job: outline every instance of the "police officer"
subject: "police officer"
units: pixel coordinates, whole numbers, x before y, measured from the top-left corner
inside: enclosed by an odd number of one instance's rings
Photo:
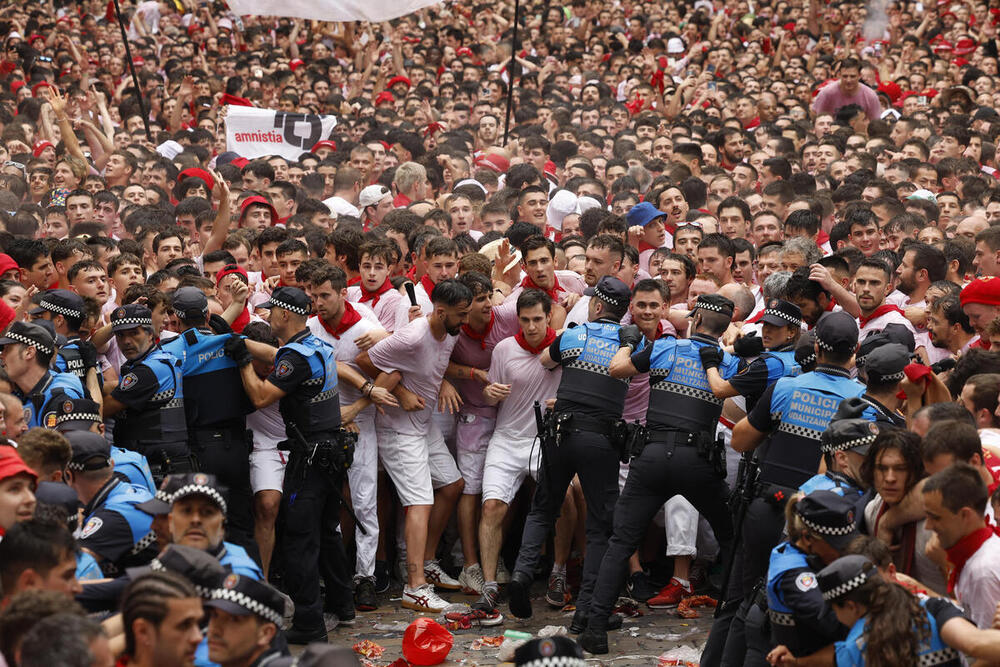
[[[651,392],[646,418],[649,439],[639,456],[630,465],[628,478],[615,510],[614,532],[603,560],[589,611],[578,602],[578,614],[590,617],[585,632],[580,638],[581,645],[591,653],[607,654],[607,619],[627,574],[629,557],[639,545],[653,516],[669,498],[680,493],[709,521],[723,549],[727,550],[734,530],[727,503],[728,496],[721,442],[715,443],[715,429],[722,411],[722,400],[712,395],[702,357],[727,380],[737,372],[739,359],[719,349],[719,338],[731,323],[734,303],[721,295],[699,295],[693,313],[693,333],[690,339],[662,338],[637,350],[643,339],[636,326],[623,327],[620,333],[621,347],[610,364],[612,377],[630,377],[638,373],[648,373]]]
[[[887,343],[879,346],[864,357],[864,373],[867,383],[865,392],[860,399],[865,405],[863,417],[884,427],[906,428],[906,419],[899,411],[900,400],[897,396],[902,381],[905,377],[904,369],[910,363],[910,352],[904,345],[897,343]]]
[[[114,430],[114,442],[117,446],[143,454],[150,463],[158,480],[165,474],[191,472],[195,466],[187,442],[181,362],[177,358],[161,349],[154,339],[151,310],[143,304],[129,304],[114,310],[110,318],[113,332],[120,350],[127,360],[122,366],[120,381],[104,398],[104,417],[117,415]]]
[[[0,340],[0,358],[13,386],[13,393],[22,401],[26,413],[25,418],[28,427],[54,428],[56,424],[57,409],[61,402],[69,398],[83,398],[83,387],[78,377],[71,373],[52,372],[49,367],[55,351],[54,337],[39,324],[19,322],[13,322]]]
[[[104,424],[99,413],[100,407],[98,403],[86,398],[66,399],[59,404],[56,419],[56,430],[64,434],[71,431],[88,431],[99,434],[104,434]],[[111,456],[115,466],[115,473],[125,476],[130,483],[142,486],[155,495],[157,488],[148,463],[145,457],[136,452],[112,446]]]
[[[743,601],[735,618],[720,614],[713,626],[706,649],[707,664],[738,662],[745,652],[742,625],[752,601],[752,591],[766,572],[769,553],[778,542],[784,525],[783,507],[801,484],[813,476],[819,468],[821,436],[843,400],[862,395],[864,387],[849,377],[858,341],[858,328],[855,320],[845,312],[838,311],[825,314],[816,325],[815,334],[816,370],[793,377],[783,378],[767,389],[755,407],[733,429],[732,447],[738,452],[752,452],[765,443],[758,455],[759,476],[754,488],[755,497],[748,506],[742,528],[742,549],[737,558],[730,588],[725,594],[727,602]]]
[[[353,572],[339,535],[323,530],[324,518],[338,514],[342,500],[339,491],[350,463],[351,448],[341,431],[342,420],[349,421],[368,403],[363,399],[341,409],[338,393],[338,371],[333,349],[312,335],[305,325],[312,303],[302,290],[291,287],[278,287],[261,307],[270,309],[270,327],[282,346],[277,352],[273,372],[264,380],[254,373],[244,339],[233,335],[226,344],[225,350],[239,366],[243,385],[254,406],[259,410],[277,401],[289,436],[283,445],[291,450],[284,481],[285,527],[284,540],[287,590],[295,605],[294,623],[287,635],[289,643],[326,642],[326,631],[319,591],[320,563],[320,544],[322,539],[326,567],[336,568],[338,580],[349,582]],[[353,605],[351,588],[346,586],[341,590],[327,589],[327,596],[338,596],[336,608]]]
[[[831,491],[818,490],[798,500],[788,511],[788,539],[772,549],[766,579],[767,615],[770,621],[769,638],[752,635],[748,626],[748,652],[746,664],[767,665],[765,657],[771,647],[784,644],[797,656],[805,656],[845,636],[846,628],[841,625],[832,609],[825,603],[817,582],[816,571],[839,557],[857,535],[854,504],[850,500]]]
[[[214,474],[229,490],[228,534],[234,542],[256,554],[257,548],[253,537],[252,494],[249,458],[251,443],[246,426],[246,416],[254,409],[243,389],[236,363],[225,354],[223,347],[229,336],[215,334],[208,325],[208,301],[203,291],[194,287],[181,287],[173,295],[173,311],[186,330],[162,346],[164,351],[180,360],[183,377],[184,401],[189,445],[202,471]]]
[[[51,323],[56,334],[65,337],[66,342],[59,345],[53,364],[57,371],[73,373],[79,377],[88,398],[101,399],[101,388],[96,349],[91,342],[80,339],[80,327],[86,318],[84,299],[74,292],[63,289],[51,289],[42,294],[37,306],[29,311],[29,315],[35,320],[45,320]]]
[[[284,616],[285,600],[278,591],[268,584],[235,573],[227,575],[204,603],[209,615],[207,638],[209,649],[208,657],[221,667],[254,667],[267,665],[283,653],[271,645],[278,633]]]
[[[879,427],[869,420],[860,418],[835,419],[822,434],[821,445],[826,471],[811,478],[799,487],[800,491],[807,494],[817,490],[827,490],[848,498],[856,502],[865,492],[860,472],[861,466],[870,447],[879,433]]]
[[[580,632],[585,626],[585,615],[611,530],[614,504],[617,498],[620,446],[613,441],[622,415],[628,379],[610,377],[608,368],[619,345],[620,322],[628,307],[631,295],[627,285],[613,276],[604,276],[595,286],[584,290],[590,298],[587,323],[564,331],[539,357],[543,366],[552,369],[562,365],[562,376],[557,392],[553,418],[559,433],[555,441],[544,443],[538,484],[524,528],[520,550],[508,588],[510,612],[519,619],[532,616],[529,589],[542,547],[562,505],[570,481],[578,474],[588,507],[586,524],[587,542],[583,576],[573,626]],[[636,329],[633,333],[641,340],[642,334]]]
[[[766,351],[748,364],[744,364],[736,375],[728,380],[723,379],[716,367],[709,365],[705,366],[712,391],[717,398],[724,399],[741,395],[746,397],[746,411],[753,408],[766,388],[781,378],[800,374],[801,369],[795,358],[795,346],[801,335],[801,312],[796,305],[784,300],[772,299],[767,305],[761,317],[762,329],[758,344]],[[738,340],[737,353],[741,342],[745,345],[757,337],[745,337]]]
[[[85,431],[71,431],[65,435],[73,451],[66,472],[66,483],[75,490],[84,506],[84,524],[79,536],[80,547],[96,559],[105,575],[113,577],[123,572],[125,568],[146,564],[156,555],[155,536],[151,530],[152,518],[135,506],[151,499],[151,494],[143,487],[131,484],[115,475],[108,441],[98,434]]]

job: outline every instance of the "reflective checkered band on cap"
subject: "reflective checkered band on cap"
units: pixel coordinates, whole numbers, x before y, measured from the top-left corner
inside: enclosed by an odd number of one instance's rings
[[[859,587],[866,581],[869,575],[867,571],[863,571],[849,580],[837,586],[830,590],[823,593],[823,599],[827,601],[834,600]]]
[[[542,657],[522,664],[526,667],[584,667],[586,664],[585,660],[572,656],[552,656],[548,657]]]
[[[102,420],[101,416],[97,413],[89,413],[82,412],[78,413],[63,414],[56,417],[56,421],[57,425],[70,421],[88,421],[101,422]]]
[[[268,302],[271,306],[281,308],[300,315],[309,315],[309,310],[306,308],[302,308],[277,300],[272,297]]]
[[[779,626],[792,627],[796,626],[795,618],[792,614],[777,612],[769,609],[769,617],[772,623]]]
[[[215,489],[210,486],[194,484],[188,484],[175,491],[172,497],[172,502],[189,495],[199,494],[208,496],[217,502],[222,509],[223,513],[227,513],[227,505],[221,494]]]
[[[728,310],[728,309],[721,306],[698,300],[695,305],[695,309],[704,309],[716,312],[724,312]]]
[[[155,532],[149,532],[134,545],[131,551],[132,556],[140,553],[148,547],[156,543],[157,538]]]
[[[79,462],[71,462],[66,465],[68,470],[79,471],[84,471],[86,467],[85,463]],[[111,465],[111,458],[107,457],[105,460],[105,467]],[[88,461],[92,459],[97,458],[96,456],[88,458]]]
[[[917,659],[917,667],[930,667],[937,665],[954,662],[959,660],[959,653],[954,648],[947,647],[935,651],[919,655]]]
[[[83,313],[74,309],[57,305],[43,299],[39,303],[40,307],[52,312],[66,316],[78,318],[83,318]]]
[[[828,351],[832,351],[835,349],[833,345],[828,344],[823,341],[817,336],[816,339],[816,344],[822,349]]]
[[[799,515],[804,524],[813,531],[822,535],[841,536],[848,535],[855,531],[855,526],[851,524],[844,526],[838,526],[834,527],[821,525],[807,519]]]
[[[802,359],[799,366],[808,366],[816,361],[816,354],[813,352],[807,356]]]
[[[622,300],[608,295],[602,291],[599,287],[595,286],[594,289],[594,296],[603,301],[619,306],[625,305],[629,302],[622,303]]]
[[[158,489],[154,497],[156,499],[169,504],[172,502],[173,495],[166,492]]]
[[[801,326],[801,320],[793,317],[782,311],[768,308],[764,310],[764,315],[772,315],[783,319],[796,326]]]
[[[824,445],[820,448],[823,453],[830,453],[838,451],[844,451],[858,447],[872,444],[875,440],[878,434],[873,434],[845,442],[835,443]]]
[[[202,598],[208,599],[212,596],[213,589],[207,588],[192,582],[198,596]],[[169,571],[162,563],[159,559],[154,558],[149,564],[149,566],[152,571],[163,572]]]
[[[230,602],[240,606],[274,624],[280,626],[282,625],[283,613],[270,608],[245,594],[234,589],[223,589],[217,588],[212,591],[210,596],[212,600],[222,600]]]
[[[874,375],[880,378],[882,382],[901,381],[905,376],[904,371],[900,371],[896,373],[887,375],[879,375],[869,370],[869,375]]]
[[[119,325],[130,324],[136,324],[142,326],[153,326],[152,318],[121,318],[112,320],[112,327]]]
[[[37,341],[16,332],[8,331],[5,335],[5,337],[22,344],[35,348],[44,353],[49,354],[53,354],[53,349]]]

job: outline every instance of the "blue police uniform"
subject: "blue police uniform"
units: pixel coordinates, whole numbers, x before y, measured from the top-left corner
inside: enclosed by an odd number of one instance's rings
[[[785,645],[796,655],[808,655],[843,637],[843,629],[831,607],[825,602],[818,586],[816,574],[805,553],[789,542],[783,542],[772,550],[766,580],[768,616],[770,620],[772,646]]]
[[[241,546],[224,541],[216,551],[212,552],[226,569],[238,575],[249,577],[258,581],[264,581],[263,573],[257,564]],[[207,641],[207,635],[205,635],[196,650],[194,663],[196,667],[211,667],[217,664],[209,660],[209,651]]]
[[[353,603],[349,585],[353,566],[349,564],[342,540],[333,527],[339,517],[341,498],[339,494],[345,471],[342,463],[338,466],[333,454],[341,426],[337,371],[334,349],[304,330],[291,338],[276,354],[274,370],[266,379],[287,394],[279,402],[279,409],[290,438],[287,442],[291,450],[284,480],[285,525],[284,542],[286,562],[295,566],[286,569],[285,580],[288,594],[295,603],[294,629],[307,632],[324,628],[323,611],[319,590],[322,551],[322,570],[327,583],[327,607],[340,608]]]
[[[720,443],[715,443],[715,431],[724,402],[713,395],[699,351],[703,347],[718,347],[717,339],[697,332],[689,339],[661,338],[633,353],[630,359],[639,373],[649,373],[650,395],[646,418],[648,441],[641,453],[630,465],[628,479],[615,509],[613,533],[601,567],[589,613],[589,632],[605,632],[608,618],[627,574],[628,560],[641,541],[653,517],[670,497],[681,494],[709,521],[724,551],[728,549],[733,535],[732,521],[727,503],[729,493],[725,478],[725,467]],[[727,380],[737,372],[739,359],[723,351],[718,371]]]
[[[83,551],[78,551],[76,558],[77,563],[75,573],[76,578],[81,581],[92,581],[106,578],[98,562],[91,554]]]
[[[822,474],[817,474],[799,486],[799,491],[807,495],[817,490],[827,490],[849,498],[860,497],[864,495],[864,490],[860,488],[856,481],[844,474],[828,470]]]
[[[136,452],[112,446],[111,451],[111,457],[114,462],[114,469],[116,473],[120,473],[126,477],[130,483],[147,489],[151,495],[156,495],[157,488],[149,464],[145,457]]]
[[[80,398],[85,397],[83,387],[78,377],[70,373],[63,373],[47,371],[32,390],[25,395],[15,384],[14,392],[22,402],[26,411],[26,422],[29,427],[55,428],[58,412],[59,402],[69,398]]]
[[[131,484],[113,476],[93,498],[84,510],[85,522],[79,538],[80,546],[99,556],[101,569],[107,576],[115,576],[128,567],[143,565],[155,557],[155,534],[151,532],[152,517],[135,506],[154,497],[143,487]]]
[[[746,398],[747,411],[751,410],[756,404],[765,390],[783,377],[793,377],[801,374],[801,368],[795,360],[794,344],[789,344],[766,352],[762,354],[744,367],[733,377],[728,380],[733,388]]]
[[[249,456],[252,442],[246,430],[246,415],[253,411],[253,407],[242,386],[238,367],[232,358],[226,355],[223,346],[230,336],[213,334],[210,330],[191,328],[163,345],[163,349],[181,361],[188,442],[202,472],[213,474],[229,489],[227,521],[227,534],[232,540],[256,553],[257,549],[253,536],[253,519],[252,514],[253,494],[250,485]]]
[[[620,346],[619,337],[620,323],[610,318],[603,318],[564,331],[548,348],[551,359],[562,366],[562,377],[557,391],[554,409],[556,420],[564,420],[560,442],[544,446],[538,484],[523,531],[521,546],[514,570],[520,579],[530,579],[537,566],[541,550],[557,517],[570,481],[578,474],[587,504],[586,534],[587,540],[583,576],[577,603],[578,610],[584,611],[588,607],[611,530],[615,503],[618,493],[619,450],[610,440],[615,422],[621,418],[629,381],[609,376],[610,362]]]
[[[119,385],[112,391],[112,396],[127,407],[117,417],[114,430],[114,445],[144,454],[158,477],[171,472],[189,472],[192,466],[187,439],[187,430],[184,406],[184,392],[180,360],[154,344],[145,354],[122,365]]]
[[[904,417],[895,411],[891,410],[869,395],[865,394],[860,397],[862,401],[866,406],[862,414],[862,418],[874,422],[880,426],[889,426],[904,429],[906,428],[906,421]]]
[[[917,661],[913,664],[924,665],[933,665],[943,667],[958,667],[965,664],[959,652],[945,644],[940,635],[940,628],[948,620],[961,615],[960,611],[951,605],[940,605],[944,610],[934,614],[927,607],[929,600],[925,598],[919,601],[926,615],[929,628],[929,637],[919,643]],[[867,647],[865,632],[867,616],[858,620],[851,628],[846,639],[835,643],[835,657],[837,667],[864,667]]]

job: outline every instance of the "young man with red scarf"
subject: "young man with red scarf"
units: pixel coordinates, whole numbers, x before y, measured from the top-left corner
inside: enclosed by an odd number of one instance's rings
[[[372,308],[386,332],[395,331],[395,313],[404,296],[392,285],[389,276],[398,255],[398,249],[392,241],[383,240],[366,242],[359,249],[360,283],[348,286],[348,299],[353,303],[362,303]]]
[[[400,329],[413,320],[433,312],[434,307],[430,297],[436,284],[446,279],[454,278],[457,272],[459,255],[458,248],[454,241],[443,236],[433,238],[427,241],[423,250],[425,273],[414,286],[416,305],[412,305],[407,297],[401,298],[395,312],[395,330]]]
[[[923,489],[923,499],[926,516],[926,527],[937,535],[941,547],[945,549],[951,569],[948,580],[948,592],[955,596],[973,622],[980,628],[992,627],[994,614],[1000,598],[1000,572],[996,569],[1000,560],[1000,539],[984,519],[989,497],[986,485],[976,469],[966,464],[958,463],[935,474],[926,480]]]
[[[356,608],[361,611],[371,611],[377,608],[374,571],[379,532],[377,505],[378,445],[375,426],[375,407],[367,406],[354,420],[359,429],[353,463],[348,472],[352,502],[356,515],[367,534],[356,531],[355,538],[357,552],[354,580],[355,589],[354,596]],[[361,351],[355,341],[360,337],[372,331],[382,333],[378,323],[362,316],[348,299],[347,276],[339,267],[327,266],[312,274],[310,288],[315,314],[306,321],[311,333],[334,348],[336,360],[363,374],[355,359]],[[360,398],[363,392],[344,382],[340,388],[342,403],[349,404]]]
[[[858,320],[860,331],[859,340],[864,340],[869,334],[882,331],[888,324],[901,324],[916,335],[913,326],[899,307],[885,302],[886,298],[892,289],[890,269],[880,260],[866,259],[859,265],[854,278],[854,288],[861,314]]]
[[[556,331],[550,327],[552,304],[551,298],[541,290],[527,289],[519,295],[516,302],[519,330],[516,336],[507,338],[496,345],[482,394],[487,404],[499,405],[495,428],[486,451],[485,469],[482,482],[482,515],[479,527],[479,539],[484,581],[482,595],[473,608],[490,613],[495,612],[498,593],[499,554],[503,539],[503,523],[509,506],[527,474],[537,479],[541,454],[534,443],[537,432],[533,408],[535,400],[543,404],[555,396],[561,379],[561,366],[549,372],[542,366],[537,357],[556,339]]]
[[[515,303],[519,295],[526,289],[538,289],[546,293],[554,303],[563,303],[570,294],[582,295],[585,285],[579,275],[571,271],[555,271],[555,246],[552,241],[539,234],[530,236],[522,242],[519,248],[522,254],[521,266],[525,275],[520,283],[514,287],[506,298],[504,303]]]

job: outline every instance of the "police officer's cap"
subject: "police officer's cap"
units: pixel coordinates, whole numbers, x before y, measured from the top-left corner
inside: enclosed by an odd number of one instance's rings
[[[45,312],[49,312],[79,319],[83,319],[85,314],[84,309],[84,300],[76,293],[63,289],[51,289],[43,292],[37,306],[28,311],[30,315],[39,315]]]
[[[311,302],[308,296],[301,289],[294,287],[277,287],[273,291],[269,300],[256,307],[265,309],[276,308],[281,308],[293,313],[304,316],[309,316],[311,308]]]
[[[324,643],[314,643],[308,645],[302,653],[297,656],[285,656],[268,663],[268,667],[360,667],[361,663],[357,654],[351,648]]]
[[[182,475],[175,474],[165,476],[160,485],[153,498],[145,502],[136,504],[136,508],[152,516],[165,515],[170,512],[173,497],[177,490],[186,484],[188,475]]]
[[[257,615],[263,619],[281,627],[285,611],[285,600],[278,591],[265,582],[260,582],[251,578],[233,573],[226,576],[218,587],[211,591],[210,599],[205,602],[204,606],[213,607],[237,616]]]
[[[60,507],[66,510],[68,516],[75,522],[81,504],[77,492],[66,484],[61,482],[41,481],[33,492],[38,503]]]
[[[857,347],[859,330],[855,319],[845,312],[841,311],[828,313],[821,317],[816,326],[816,342],[820,349],[829,352],[851,352]]]
[[[515,664],[519,666],[534,667],[544,667],[558,665],[566,667],[582,667],[586,665],[583,652],[578,643],[569,637],[558,636],[530,640],[515,651]]]
[[[207,315],[208,311],[208,301],[204,292],[197,287],[179,287],[174,293],[172,304],[175,313],[177,317],[183,320],[187,319],[191,317],[197,318],[201,318]]]
[[[915,350],[916,344],[914,335],[912,331],[904,325],[899,323],[893,323],[885,326],[881,333],[885,335],[891,343],[896,343],[905,346],[908,352],[911,353]]]
[[[726,297],[718,294],[703,294],[698,296],[694,308],[688,315],[688,317],[693,317],[698,309],[703,309],[708,311],[722,314],[730,318],[733,316],[734,308],[734,303]]]
[[[127,574],[133,580],[151,571],[167,571],[179,574],[191,581],[200,597],[208,599],[227,575],[226,569],[215,556],[201,549],[177,544],[171,544],[150,562],[148,566],[126,569]]]
[[[814,533],[839,551],[843,551],[858,534],[855,521],[855,507],[850,500],[832,491],[817,490],[802,498],[796,503],[795,510],[806,526]]]
[[[171,499],[172,504],[181,499],[195,495],[205,496],[218,506],[223,513],[227,513],[226,490],[218,481],[215,475],[200,472],[181,475],[179,481],[179,486],[173,493]]]
[[[869,381],[884,384],[902,380],[905,376],[904,369],[910,361],[910,354],[906,347],[897,343],[890,343],[881,346],[869,353],[865,359],[865,367]]]
[[[59,403],[56,415],[56,430],[61,432],[76,431],[88,431],[92,425],[102,421],[99,404],[87,398],[67,398]]]
[[[54,324],[52,321],[45,319],[36,319],[33,323],[42,328],[52,337],[56,351],[68,343],[66,337],[56,331]]]
[[[112,463],[110,451],[110,444],[102,435],[88,431],[72,431],[64,434],[70,444],[72,452],[70,461],[66,469],[78,472],[103,469],[109,467]]]
[[[866,364],[867,356],[873,351],[879,347],[890,343],[890,339],[883,332],[876,332],[869,335],[862,340],[861,339],[855,359],[857,367],[862,367]]]
[[[10,344],[21,344],[31,347],[45,354],[52,355],[55,350],[54,337],[44,328],[36,323],[18,321],[11,324],[7,331],[0,339],[0,347]]]
[[[771,299],[767,304],[760,320],[763,323],[781,327],[791,326],[794,327],[801,327],[802,321],[802,317],[800,308],[791,302],[779,299]]]
[[[114,310],[111,315],[110,320],[113,332],[117,332],[135,329],[141,327],[152,327],[152,312],[148,307],[142,304],[132,303],[120,307]]]
[[[807,331],[801,335],[795,347],[795,361],[801,368],[803,372],[808,372],[814,369],[817,362],[815,350],[815,331]]]
[[[824,599],[829,602],[835,601],[861,586],[879,573],[876,567],[865,555],[853,554],[840,557],[817,573],[817,581]]]
[[[866,455],[871,445],[879,434],[879,427],[870,420],[855,418],[832,421],[821,436],[821,451],[825,453],[850,450],[858,454]]]
[[[617,308],[624,308],[628,306],[631,297],[631,293],[627,285],[619,279],[613,276],[603,276],[594,287],[589,287],[584,290],[584,295],[594,297],[611,305]]]

